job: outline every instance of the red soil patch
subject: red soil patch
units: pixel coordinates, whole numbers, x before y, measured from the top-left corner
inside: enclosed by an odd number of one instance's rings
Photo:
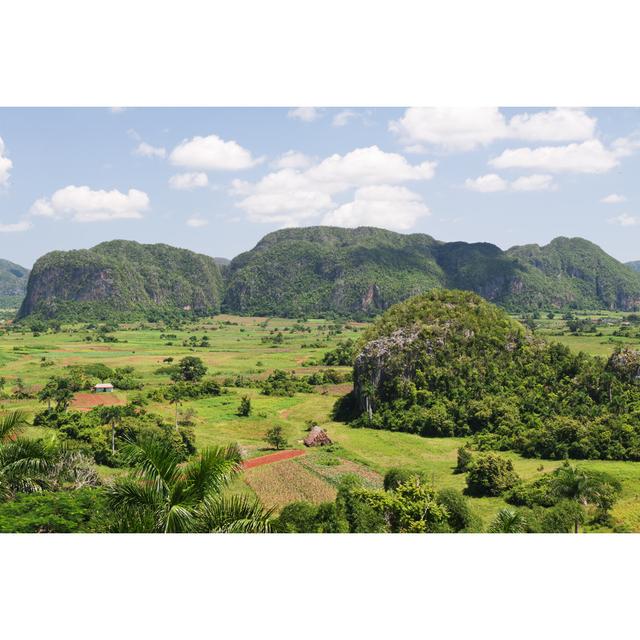
[[[87,411],[98,406],[108,406],[121,405],[125,404],[123,400],[112,393],[101,393],[97,394],[91,393],[77,393],[74,398],[71,404],[72,408],[81,411]]]
[[[281,461],[304,455],[307,453],[302,450],[286,450],[248,460],[243,463],[243,469],[249,469],[263,465]]]

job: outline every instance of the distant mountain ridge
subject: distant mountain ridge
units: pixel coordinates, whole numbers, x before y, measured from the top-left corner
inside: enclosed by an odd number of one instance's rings
[[[188,310],[204,314],[225,312],[256,315],[337,315],[355,317],[374,315],[395,303],[434,288],[470,290],[512,311],[554,308],[633,310],[640,308],[640,274],[614,259],[593,243],[580,238],[556,238],[545,246],[533,245],[516,246],[504,251],[491,243],[441,242],[425,234],[402,234],[371,227],[351,229],[323,226],[280,230],[266,235],[255,247],[229,262],[165,245],[147,245],[121,240],[106,242],[88,250],[52,252],[39,259],[34,266],[19,317],[31,315],[62,318],[85,317],[117,313],[122,316],[154,310]]]
[[[8,260],[0,259],[0,308],[11,308],[19,305],[21,300],[25,295],[29,273],[29,270]]]

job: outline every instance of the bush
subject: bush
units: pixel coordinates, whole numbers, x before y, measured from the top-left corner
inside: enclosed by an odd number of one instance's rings
[[[462,447],[458,448],[457,453],[457,464],[454,471],[456,473],[463,473],[467,472],[470,465],[473,459],[473,455],[471,450],[466,444]]]
[[[383,484],[385,491],[395,491],[398,486],[408,481],[413,477],[419,477],[422,475],[417,472],[404,468],[392,468],[384,476]]]
[[[438,493],[437,498],[438,502],[445,507],[448,513],[447,521],[452,531],[457,532],[471,532],[480,531],[482,526],[481,520],[473,511],[470,506],[469,501],[461,492],[450,488],[448,489],[443,489]]]
[[[245,417],[250,416],[252,410],[251,407],[251,401],[249,397],[245,395],[241,399],[241,401],[237,411],[238,416]]]
[[[479,496],[498,496],[514,487],[519,479],[513,468],[512,461],[493,453],[489,453],[476,456],[469,468],[467,478],[467,490],[470,495]]]

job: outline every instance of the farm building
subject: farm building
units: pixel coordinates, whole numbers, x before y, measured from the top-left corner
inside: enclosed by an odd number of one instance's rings
[[[331,445],[332,443],[325,430],[324,431],[321,427],[317,426],[313,426],[308,435],[303,441],[305,445],[309,447],[314,446],[320,446]]]
[[[95,393],[113,392],[114,388],[112,384],[110,383],[101,383],[94,385],[93,389]]]

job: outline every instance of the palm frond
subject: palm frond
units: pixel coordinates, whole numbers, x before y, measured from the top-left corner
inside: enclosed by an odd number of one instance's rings
[[[199,512],[200,530],[204,532],[233,533],[267,533],[271,531],[270,522],[274,514],[274,509],[265,509],[257,500],[251,501],[244,496],[233,496],[225,497],[206,497]]]
[[[185,484],[197,500],[203,500],[207,494],[219,492],[227,485],[232,476],[240,471],[241,459],[237,446],[233,445],[228,447],[213,447],[202,450],[197,458],[188,464],[184,470]]]
[[[131,441],[124,446],[122,450],[123,456],[129,465],[133,467],[138,476],[146,481],[153,483],[157,490],[166,492],[175,481],[179,472],[179,456],[169,442],[153,436],[142,436],[135,442]]]
[[[18,410],[10,413],[0,418],[0,443],[5,442],[18,435],[21,430],[28,424],[27,421],[28,413]]]

